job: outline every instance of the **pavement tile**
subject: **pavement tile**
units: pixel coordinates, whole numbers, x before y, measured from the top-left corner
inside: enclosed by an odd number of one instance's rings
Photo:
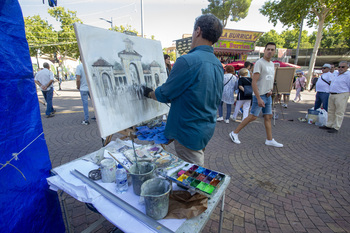
[[[268,147],[264,145],[265,137],[265,131],[262,117],[251,123],[240,132],[241,145],[237,145],[231,142],[228,135],[238,124],[231,121],[229,125],[217,123],[213,138],[206,147],[205,162],[207,167],[230,175],[232,179],[226,194],[223,232],[349,232],[350,216],[349,174],[350,168],[350,159],[349,155],[350,147],[350,115],[349,100],[342,127],[337,135],[330,135],[316,126],[300,122],[296,119],[305,116],[307,109],[313,107],[315,92],[303,92],[303,100],[300,104],[290,102],[287,109],[283,109],[283,121],[281,110],[277,106],[276,111],[281,114],[272,129],[273,135],[276,140],[284,144],[283,148]],[[97,122],[93,121],[87,126],[80,125],[83,115],[82,105],[79,92],[75,88],[75,81],[66,81],[62,83],[62,91],[57,91],[61,96],[54,96],[53,104],[57,109],[56,117],[47,119],[42,117],[42,122],[52,166],[56,167],[99,149],[102,145],[98,130]],[[92,212],[83,204],[66,194],[62,196],[65,200],[72,232],[81,232],[93,222],[98,219],[100,215]],[[219,217],[219,207],[217,207],[202,232],[217,232]],[[107,233],[115,227],[105,220],[94,232]],[[166,149],[174,153],[173,145],[171,143]],[[90,116],[94,115],[92,106],[90,103]],[[40,111],[43,116],[45,109],[40,105]],[[113,140],[121,136],[115,133]],[[290,98],[294,98],[295,93],[294,89]],[[38,91],[38,95],[41,100],[43,95]]]

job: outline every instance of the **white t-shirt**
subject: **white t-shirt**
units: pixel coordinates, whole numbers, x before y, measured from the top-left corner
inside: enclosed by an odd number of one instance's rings
[[[273,87],[275,70],[274,67],[274,63],[271,61],[269,62],[262,58],[256,62],[254,66],[253,76],[256,72],[260,74],[259,80],[258,78],[257,84],[260,96],[261,95],[263,95],[271,91],[272,91]]]
[[[76,75],[79,75],[80,77],[80,89],[78,90],[83,91],[89,91],[88,85],[87,83],[85,74],[84,69],[82,64],[81,64],[77,66],[76,71]]]
[[[328,83],[332,83],[331,82],[334,77],[332,73],[328,72],[327,73],[323,73],[318,79],[317,83],[316,84],[316,91],[319,92],[324,92],[329,93],[330,87],[330,85],[325,82],[326,80]],[[325,81],[322,80],[322,77],[325,80]]]
[[[49,80],[54,80],[54,77],[52,72],[46,68],[42,69],[44,70],[39,71],[36,75],[34,80],[35,80],[39,81],[42,85],[46,85],[51,81]],[[51,89],[52,86],[53,88],[53,83],[45,90],[46,91],[47,91]],[[40,88],[42,91],[41,87]]]

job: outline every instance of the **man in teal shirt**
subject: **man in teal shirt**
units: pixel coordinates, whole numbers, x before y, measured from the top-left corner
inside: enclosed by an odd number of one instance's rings
[[[169,139],[175,139],[175,149],[178,157],[188,162],[204,166],[204,149],[207,144],[213,135],[216,123],[216,112],[221,100],[223,89],[223,81],[224,71],[222,65],[213,53],[214,51],[212,45],[217,42],[222,33],[223,26],[219,20],[212,14],[207,14],[201,16],[196,19],[192,36],[192,42],[191,51],[186,55],[179,57],[174,65],[169,77],[165,83],[154,91],[146,86],[144,89],[144,95],[163,103],[171,103],[171,106],[167,121],[165,132],[165,136]]]

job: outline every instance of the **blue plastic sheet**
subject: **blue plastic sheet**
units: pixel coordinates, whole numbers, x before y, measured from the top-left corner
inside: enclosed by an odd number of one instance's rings
[[[32,66],[25,34],[23,16],[17,0],[0,0],[0,7],[0,120],[0,217],[0,232],[65,232],[58,200],[57,193],[49,190],[46,179],[50,174],[51,164],[41,122],[39,105],[35,87]],[[13,159],[14,153],[18,153],[18,160]],[[3,166],[7,161],[11,161],[11,165]]]
[[[170,141],[164,135],[165,125],[166,125],[163,121],[162,124],[160,127],[149,128],[148,126],[143,126],[137,127],[137,131],[136,135],[138,135],[138,139],[141,140],[154,141],[154,143],[159,144],[166,144]]]

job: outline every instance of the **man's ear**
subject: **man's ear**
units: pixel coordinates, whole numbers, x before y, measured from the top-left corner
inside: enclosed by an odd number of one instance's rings
[[[201,27],[200,29],[199,25],[195,31],[195,36],[198,37],[200,36],[202,32],[201,31]]]

